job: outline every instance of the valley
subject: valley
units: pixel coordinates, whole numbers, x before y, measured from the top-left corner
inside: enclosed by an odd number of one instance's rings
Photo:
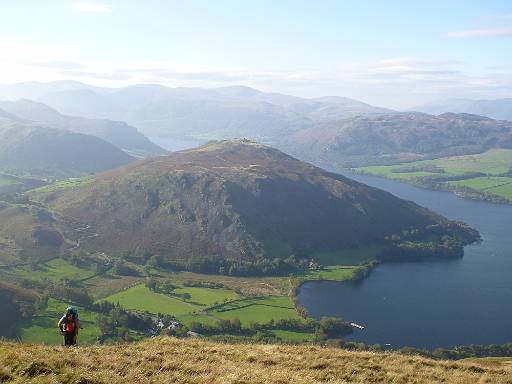
[[[48,261],[9,268],[2,267],[0,274],[2,281],[21,285],[38,297],[28,316],[18,324],[15,334],[22,342],[53,344],[61,344],[61,338],[55,324],[64,308],[73,303],[79,310],[83,330],[80,334],[81,345],[95,344],[105,331],[99,327],[98,318],[105,315],[101,308],[101,302],[111,303],[132,312],[155,319],[160,316],[171,317],[191,330],[199,330],[202,324],[212,325],[222,320],[240,321],[242,327],[238,330],[212,331],[212,335],[219,334],[242,339],[254,335],[253,327],[265,332],[266,337],[291,342],[310,340],[314,338],[313,332],[302,330],[296,331],[278,323],[291,320],[300,324],[305,321],[300,317],[290,296],[292,289],[292,277],[237,277],[152,269],[149,273],[141,266],[134,265],[129,276],[111,266],[100,271],[84,258],[79,262],[55,258]],[[324,267],[299,277],[301,281],[321,278],[342,280],[352,278],[359,267],[339,267]],[[128,329],[128,336],[131,341],[151,336],[148,329]],[[114,339],[118,338],[116,333],[109,336]]]
[[[82,344],[137,340],[156,334],[181,335],[189,331],[220,340],[271,340],[295,343],[339,337],[353,331],[340,319],[315,320],[297,303],[296,296],[302,283],[312,280],[360,280],[368,275],[377,262],[393,259],[460,258],[464,245],[478,240],[478,233],[461,223],[449,221],[431,211],[302,162],[272,148],[244,140],[211,143],[200,148],[137,162],[99,175],[67,179],[23,192],[18,198],[22,203],[4,202],[0,214],[0,232],[5,242],[1,280],[39,297],[31,302],[17,301],[13,303],[23,320],[14,331],[17,337],[26,342],[58,343],[60,339],[53,322],[60,308],[72,303],[78,307],[84,318]],[[355,233],[346,222],[350,218],[360,229]],[[388,209],[393,209],[395,220],[384,218]],[[385,228],[374,225],[376,219],[388,222]],[[374,205],[375,199],[388,201],[386,206]],[[325,236],[335,229],[341,236]],[[269,233],[269,221],[276,229]],[[308,243],[300,240],[306,232]],[[336,214],[342,208],[344,215]]]
[[[186,1],[58,0],[54,1],[0,1],[0,223],[0,384],[96,384],[119,383],[248,384],[445,383],[512,384],[512,60],[512,3],[503,0],[410,2],[312,1]]]

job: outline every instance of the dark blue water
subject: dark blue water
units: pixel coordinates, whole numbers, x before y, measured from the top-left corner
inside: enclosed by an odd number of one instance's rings
[[[355,332],[351,339],[368,343],[391,344],[392,347],[409,346],[432,348],[466,344],[486,344],[512,342],[512,206],[466,200],[444,192],[429,191],[402,183],[376,177],[347,174],[348,176],[370,185],[386,190],[402,198],[411,200],[453,219],[464,221],[479,231],[483,239],[483,243],[466,247],[464,259],[446,262],[420,262],[400,264],[386,264],[378,266],[367,279],[359,283],[313,282],[302,285],[298,300],[315,316],[339,316],[366,326],[365,330]]]

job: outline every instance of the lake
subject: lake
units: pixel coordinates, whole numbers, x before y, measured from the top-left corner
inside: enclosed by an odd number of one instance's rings
[[[444,215],[449,218],[466,222],[482,234],[483,243],[465,247],[465,258],[451,261],[380,264],[363,282],[308,282],[301,287],[298,300],[314,317],[337,316],[363,325],[367,328],[361,331],[355,330],[350,339],[368,343],[391,344],[392,348],[406,346],[433,348],[472,344],[487,344],[512,342],[512,206],[466,200],[446,192],[430,191],[395,181],[371,176],[344,173],[345,175],[369,185],[388,191],[402,198],[410,200]]]

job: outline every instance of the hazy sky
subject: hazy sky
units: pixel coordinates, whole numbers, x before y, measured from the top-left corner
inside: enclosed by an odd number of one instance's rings
[[[371,1],[271,0],[149,1],[135,0],[88,2],[65,0],[0,0],[0,83],[72,79],[96,85],[121,86],[136,83],[157,83],[174,86],[212,87],[239,84],[306,97],[336,95],[351,97],[375,104],[393,108],[408,107],[435,99],[455,97],[488,98],[512,97],[512,1],[467,1],[433,0]]]

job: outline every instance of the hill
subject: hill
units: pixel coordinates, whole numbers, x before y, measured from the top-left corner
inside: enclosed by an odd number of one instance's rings
[[[434,114],[440,114],[448,112],[461,113],[466,113],[480,115],[496,119],[512,120],[512,98],[505,98],[501,99],[487,100],[455,99],[441,100],[432,102],[421,106],[415,107],[414,110],[417,111]]]
[[[134,127],[122,122],[103,119],[89,119],[81,117],[67,116],[61,114],[55,110],[43,104],[25,99],[14,101],[0,101],[0,109],[20,119],[32,121],[54,128],[63,129],[78,133],[95,136],[104,140],[119,148],[128,152],[144,156],[165,154],[166,151],[150,141],[148,138],[143,135]]]
[[[4,201],[0,201],[0,266],[9,265],[13,265],[23,263],[27,264],[33,261],[39,261],[51,258],[57,257],[61,255],[66,246],[65,241],[60,231],[57,221],[44,207],[20,203],[11,203]]]
[[[440,382],[457,383],[481,382],[510,383],[512,379],[512,367],[509,360],[494,360],[478,359],[470,361],[438,361],[415,356],[408,356],[390,353],[352,352],[338,349],[309,346],[216,343],[194,339],[158,338],[142,342],[114,346],[84,347],[63,352],[61,348],[0,342],[0,379],[5,382],[20,382],[43,383],[53,381],[84,384],[117,383],[135,382],[140,383],[168,382],[181,383],[326,383],[367,383],[371,382],[388,383],[436,383]]]
[[[362,116],[324,124],[298,132],[285,139],[281,147],[299,157],[327,166],[355,167],[365,165],[390,164],[456,155],[480,153],[492,148],[512,148],[512,123],[474,115],[447,113],[436,116],[419,113],[404,113],[400,114],[369,116]]]
[[[111,144],[96,137],[48,127],[32,123],[20,123],[15,121],[0,123],[0,169],[7,172],[44,178],[49,177],[71,177],[103,171],[131,162],[134,158]]]
[[[478,236],[472,230],[444,218],[413,203],[399,199],[388,193],[364,185],[297,160],[273,148],[242,140],[217,142],[197,149],[173,153],[167,156],[143,160],[96,176],[94,180],[72,189],[57,190],[35,196],[64,217],[70,217],[92,227],[98,235],[87,242],[89,248],[113,254],[132,254],[140,259],[155,254],[170,260],[187,261],[205,258],[253,261],[263,258],[296,256],[311,257],[323,252],[339,252],[346,249],[374,244],[381,246],[429,238],[429,243],[444,247],[442,237],[446,235],[455,241],[458,257],[463,250],[459,245],[474,241]],[[445,255],[441,248],[436,249],[435,256]],[[395,257],[402,252],[395,250]]]

